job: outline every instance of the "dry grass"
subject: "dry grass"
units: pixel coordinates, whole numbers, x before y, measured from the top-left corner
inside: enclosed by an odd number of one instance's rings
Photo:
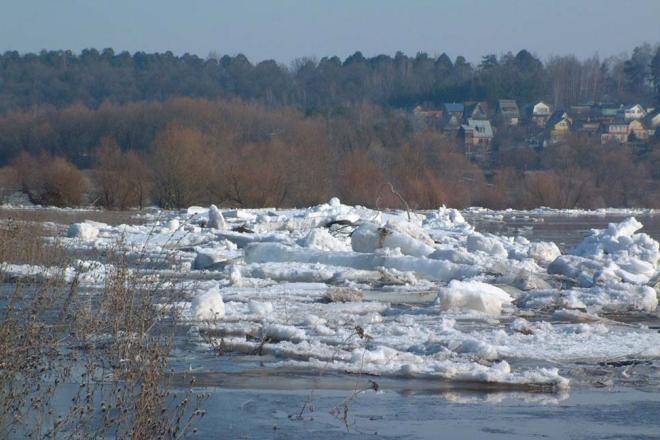
[[[147,221],[137,215],[141,212],[139,211],[119,211],[97,210],[66,210],[31,208],[0,208],[0,219],[41,223],[54,223],[63,225],[90,220],[103,223],[110,225],[129,224],[143,224]]]
[[[66,263],[67,258],[67,254],[65,250],[59,246],[48,241],[47,238],[53,233],[42,224],[34,222],[28,222],[9,218],[4,221],[0,221],[0,263],[28,264],[50,266]]]
[[[119,242],[107,259],[114,269],[106,275],[103,286],[98,293],[81,292],[77,275],[66,280],[63,274],[32,280],[28,278],[12,284],[4,284],[0,294],[0,438],[97,438],[108,437],[142,439],[179,438],[191,431],[194,420],[205,413],[199,408],[204,397],[188,391],[180,395],[173,394],[169,385],[170,370],[168,364],[178,322],[178,311],[172,304],[181,299],[181,292],[147,280],[129,268],[128,260]],[[34,223],[10,221],[0,229],[1,260],[63,267],[69,266],[67,252],[55,242],[44,240],[49,231]]]

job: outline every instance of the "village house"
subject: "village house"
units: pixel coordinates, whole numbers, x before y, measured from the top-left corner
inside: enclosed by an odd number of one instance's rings
[[[641,105],[637,104],[629,108],[624,109],[624,117],[626,121],[636,120],[640,120],[646,116],[646,111]]]
[[[641,119],[632,118],[628,119],[621,117],[616,121],[610,124],[603,124],[604,131],[601,135],[601,143],[604,144],[614,142],[625,144],[634,141],[641,142],[645,142],[654,136],[657,128],[660,124],[660,114],[651,114],[651,112],[641,109],[645,113],[645,117]],[[631,112],[636,115],[640,114],[638,109]],[[632,109],[637,106],[634,106],[627,110]]]
[[[496,112],[497,118],[500,123],[505,126],[518,126],[520,119],[520,114],[518,106],[515,100],[507,99],[499,99],[497,105]]]
[[[548,105],[541,101],[534,105],[532,109],[532,115],[531,119],[537,126],[541,127],[545,127],[551,115],[551,111]]]
[[[467,103],[464,105],[463,120],[465,123],[470,119],[480,120],[484,120],[488,119],[488,107],[487,103],[483,102],[476,102],[472,103]]]
[[[448,131],[455,131],[459,129],[461,125],[463,118],[465,108],[463,103],[445,103],[443,106],[443,121],[444,129]]]
[[[619,104],[607,103],[592,103],[571,105],[567,111],[560,109],[552,112],[550,106],[541,101],[525,106],[525,119],[521,120],[521,113],[515,100],[507,99],[498,99],[496,105],[494,115],[497,126],[504,129],[525,123],[524,142],[531,147],[538,148],[557,143],[570,132],[585,136],[600,138],[601,143],[645,143],[656,138],[655,134],[660,124],[660,111],[653,108],[645,108],[638,104],[627,107]],[[412,110],[414,130],[432,128],[442,129],[450,135],[460,137],[469,156],[474,159],[482,152],[489,149],[494,135],[494,129],[491,124],[488,103],[471,101],[463,103],[446,103],[439,107],[419,105]],[[504,131],[505,140],[509,135]]]
[[[637,120],[635,119],[630,122],[628,126],[629,140],[631,136],[636,140],[641,141],[646,141],[649,139],[650,135],[654,134],[654,130],[649,130],[641,120]]]
[[[556,143],[570,132],[573,124],[573,121],[565,111],[561,110],[556,110],[549,118],[546,125],[546,130],[548,131],[550,143]]]
[[[463,140],[466,153],[466,155],[471,158],[476,155],[483,155],[489,150],[493,137],[493,131],[490,122],[486,120],[468,119],[467,124],[462,124],[457,135]]]
[[[605,144],[614,142],[621,143],[627,143],[628,139],[629,131],[629,124],[624,122],[615,122],[613,123],[604,125],[605,132],[601,134],[601,144]]]

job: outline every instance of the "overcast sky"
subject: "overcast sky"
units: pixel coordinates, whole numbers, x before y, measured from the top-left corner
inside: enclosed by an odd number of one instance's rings
[[[252,62],[270,58],[286,63],[298,57],[336,55],[344,57],[360,49],[366,57],[382,53],[393,54],[399,50],[411,55],[422,50],[434,56],[446,51],[452,58],[462,54],[472,61],[478,61],[483,54],[527,49],[545,59],[548,55],[573,53],[582,58],[598,52],[602,58],[624,52],[643,42],[660,43],[660,0],[636,0],[630,3],[618,0],[274,0],[0,0],[0,50],[37,51],[44,49],[71,49],[77,52],[89,47],[148,52],[170,50],[177,54],[188,52],[206,56],[212,51],[233,55],[243,52]]]

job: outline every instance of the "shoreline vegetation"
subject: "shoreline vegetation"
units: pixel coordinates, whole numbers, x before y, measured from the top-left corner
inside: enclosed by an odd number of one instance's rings
[[[168,365],[178,320],[175,308],[156,305],[172,304],[181,298],[181,291],[145,279],[129,269],[128,255],[120,243],[102,254],[86,257],[105,261],[107,270],[93,295],[81,288],[80,277],[89,268],[59,241],[60,233],[53,223],[34,218],[18,219],[10,218],[0,223],[0,259],[3,271],[0,299],[0,438],[72,438],[105,437],[146,439],[151,438],[181,438],[194,431],[193,422],[204,415],[201,405],[206,395],[191,391],[192,377],[182,374],[185,385],[169,386],[171,371]],[[35,269],[16,279],[7,278],[3,269],[13,264],[24,265]],[[74,268],[72,277],[69,268]]]
[[[489,167],[469,160],[454,137],[434,130],[412,131],[401,112],[365,104],[337,117],[310,116],[292,108],[273,108],[239,101],[175,98],[168,101],[102,105],[98,110],[77,105],[36,115],[22,113],[0,116],[0,146],[8,162],[0,171],[0,187],[4,196],[20,190],[35,204],[61,206],[93,205],[115,210],[154,204],[167,209],[214,204],[230,207],[305,206],[320,203],[335,194],[350,203],[373,207],[405,208],[404,199],[412,209],[434,208],[441,205],[459,208],[470,206],[528,209],[543,206],[565,209],[570,208],[636,207],[657,208],[660,204],[660,148],[640,149],[631,144],[601,145],[597,139],[571,134],[559,143],[537,150],[526,147],[494,151]]]

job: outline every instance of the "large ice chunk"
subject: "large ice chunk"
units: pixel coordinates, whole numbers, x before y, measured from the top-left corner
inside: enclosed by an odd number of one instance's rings
[[[479,311],[492,315],[499,315],[502,310],[502,306],[511,304],[513,298],[503,290],[495,286],[486,283],[475,281],[466,281],[452,280],[446,288],[441,288],[438,294],[437,301],[441,308],[447,310],[460,310],[467,309]]]
[[[412,224],[407,224],[399,223],[395,225],[389,223],[383,227],[379,227],[372,223],[364,223],[357,228],[351,236],[351,244],[354,251],[364,253],[372,253],[379,249],[392,249],[399,248],[404,255],[410,255],[418,257],[423,257],[432,253],[435,249],[427,243],[433,241],[422,231],[417,231]]]
[[[229,228],[222,213],[217,207],[216,205],[210,205],[208,213],[208,222],[207,226],[212,229],[216,229],[225,230]]]
[[[96,238],[99,234],[99,226],[106,226],[95,222],[83,222],[81,223],[75,223],[70,225],[67,232],[67,236],[70,238],[79,238],[83,240],[91,240]]]
[[[538,264],[546,265],[551,263],[562,254],[557,245],[553,242],[534,242],[529,245],[528,250],[528,256],[534,259]]]
[[[221,293],[217,287],[214,287],[194,297],[191,304],[191,315],[193,319],[200,320],[216,320],[224,317],[225,313],[225,305]]]

